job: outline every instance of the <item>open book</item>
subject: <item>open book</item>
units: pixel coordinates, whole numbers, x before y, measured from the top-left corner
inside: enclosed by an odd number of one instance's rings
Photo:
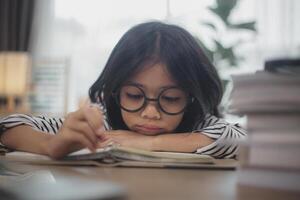
[[[139,161],[144,162],[167,163],[188,163],[209,164],[213,164],[213,158],[207,155],[204,155],[189,153],[161,152],[155,152],[132,148],[116,146],[110,146],[103,149],[98,149],[95,153],[91,153],[86,149],[85,149],[72,153],[64,158],[62,160],[96,160],[100,161],[104,163],[112,163],[124,161]]]
[[[116,146],[110,146],[103,149],[98,149],[95,153],[91,153],[89,150],[85,149],[72,153],[63,158],[58,160],[54,160],[46,156],[22,152],[16,152],[8,153],[4,156],[4,159],[9,161],[24,162],[31,164],[44,164],[75,165],[85,165],[108,166],[117,166],[140,167],[173,167],[196,168],[235,168],[237,164],[235,160],[229,159],[215,159],[211,156],[192,153],[159,152],[155,152],[132,148]]]

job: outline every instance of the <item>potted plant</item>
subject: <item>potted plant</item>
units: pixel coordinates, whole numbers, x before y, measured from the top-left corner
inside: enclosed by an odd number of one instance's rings
[[[256,27],[255,29],[256,21],[250,21],[239,23],[235,23],[231,22],[230,17],[232,14],[238,3],[238,0],[216,0],[215,5],[209,6],[208,8],[211,13],[215,16],[215,20],[202,22],[201,24],[206,27],[212,30],[215,34],[211,39],[213,45],[210,47],[203,42],[196,36],[197,40],[204,50],[209,59],[213,62],[218,69],[225,66],[229,68],[234,67],[238,67],[239,62],[244,58],[236,54],[236,50],[239,46],[247,41],[238,38],[230,44],[225,45],[226,37],[234,32],[241,31],[248,31],[256,33]],[[222,35],[218,34],[222,31]]]

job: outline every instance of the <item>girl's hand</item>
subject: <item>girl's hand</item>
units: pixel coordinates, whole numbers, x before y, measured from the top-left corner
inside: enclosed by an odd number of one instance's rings
[[[100,109],[96,106],[91,105],[89,106],[85,106],[75,112],[69,113],[65,119],[63,125],[60,129],[57,134],[48,141],[46,145],[47,153],[50,157],[55,158],[59,158],[71,152],[87,147],[91,152],[95,151],[98,142],[101,141],[104,128],[103,121],[103,116]]]
[[[99,148],[103,148],[111,144],[114,144],[119,145],[125,147],[129,147],[147,150],[152,150],[152,146],[153,140],[155,136],[148,136],[140,134],[135,132],[123,130],[113,130],[109,131],[104,131],[104,133],[103,140],[99,141],[97,147]]]

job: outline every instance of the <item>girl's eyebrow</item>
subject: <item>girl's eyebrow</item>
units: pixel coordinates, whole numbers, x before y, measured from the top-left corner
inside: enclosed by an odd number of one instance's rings
[[[136,82],[130,81],[129,81],[125,84],[133,85],[143,88],[144,88],[146,87],[142,84]],[[177,85],[171,84],[173,85],[168,85],[160,87],[160,89],[163,89],[171,87],[179,87]]]

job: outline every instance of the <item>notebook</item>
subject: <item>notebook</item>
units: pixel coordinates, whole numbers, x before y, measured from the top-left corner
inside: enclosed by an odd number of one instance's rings
[[[184,168],[223,168],[234,169],[237,165],[237,161],[233,159],[215,159],[208,155],[204,155],[193,153],[160,152],[155,152],[132,148],[116,146],[110,146],[103,149],[98,149],[95,153],[91,153],[89,150],[85,149],[72,153],[58,160],[54,160],[46,156],[24,152],[14,152],[8,153],[4,156],[2,156],[6,161],[24,162],[32,164],[65,165],[84,165],[107,166],[142,167],[166,167],[177,168],[175,167]]]

